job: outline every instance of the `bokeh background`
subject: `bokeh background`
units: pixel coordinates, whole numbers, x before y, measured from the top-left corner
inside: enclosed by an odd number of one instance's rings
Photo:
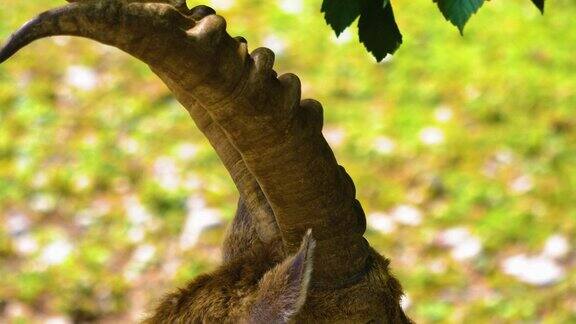
[[[369,221],[368,237],[372,245],[389,258],[408,295],[402,302],[409,315],[419,323],[459,322],[498,323],[576,323],[576,4],[571,0],[550,0],[543,18],[528,0],[488,1],[467,27],[464,38],[442,16],[431,1],[394,0],[397,19],[405,37],[404,44],[395,56],[377,65],[358,43],[355,27],[336,39],[319,14],[321,1],[213,0],[209,3],[228,19],[230,34],[246,36],[252,49],[266,45],[277,53],[276,71],[297,73],[303,81],[304,96],[319,99],[325,107],[325,134],[339,159],[354,179]],[[0,322],[17,323],[125,322],[137,320],[161,294],[218,265],[223,231],[235,209],[237,195],[232,182],[209,145],[165,87],[143,64],[115,49],[84,40],[60,37],[36,42],[0,67]],[[0,0],[0,39],[5,40],[12,31],[35,14],[65,2],[53,0],[39,1]]]

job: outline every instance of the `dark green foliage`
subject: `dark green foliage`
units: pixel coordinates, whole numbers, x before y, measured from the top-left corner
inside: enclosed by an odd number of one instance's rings
[[[398,49],[402,42],[402,36],[395,20],[392,8],[391,3],[385,4],[383,0],[371,1],[364,1],[362,8],[362,13],[358,23],[360,40],[369,52],[373,54],[377,61],[381,61],[387,54],[392,54]]]
[[[388,0],[325,0],[322,5],[321,11],[325,13],[326,22],[330,25],[338,37],[359,15],[360,17],[358,24],[360,41],[375,58],[380,61],[388,54],[393,54],[399,47],[402,42],[402,36],[396,23],[391,4]]]
[[[484,4],[484,0],[434,0],[437,4],[444,17],[459,29],[461,34],[463,33],[464,26],[472,15],[477,12],[479,8]]]
[[[534,4],[535,5],[536,5],[541,12],[544,13],[545,1],[546,0],[531,0]]]
[[[338,37],[360,14],[361,8],[359,0],[326,0],[322,3],[321,12],[325,13],[326,22],[332,27]]]
[[[393,54],[402,43],[402,36],[395,20],[390,0],[323,0],[321,10],[325,15],[325,20],[339,36],[360,15],[358,26],[360,41],[379,62],[388,54]],[[484,4],[485,0],[433,0],[437,5],[445,18],[458,28],[462,35],[464,27],[472,15]],[[531,0],[543,14],[545,0]]]

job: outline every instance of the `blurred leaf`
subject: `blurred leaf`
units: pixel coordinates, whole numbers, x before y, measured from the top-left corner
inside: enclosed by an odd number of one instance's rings
[[[440,321],[445,320],[450,313],[452,309],[451,305],[445,302],[441,301],[433,301],[435,302],[424,303],[418,307],[418,313],[421,313],[426,318],[433,321]]]
[[[541,12],[543,14],[544,12],[545,0],[531,0]]]
[[[472,15],[477,12],[479,8],[484,4],[484,0],[434,0],[437,4],[440,10],[446,19],[456,26],[457,26],[461,34],[462,34],[465,25]],[[535,1],[540,1],[538,0],[532,0]]]
[[[392,4],[387,1],[381,0],[369,0],[363,2],[361,17],[358,23],[360,40],[366,48],[376,59],[379,63],[387,54],[393,54],[399,47],[402,43],[402,36],[395,20],[393,11]]]
[[[47,277],[45,273],[37,272],[24,272],[17,274],[17,278],[16,283],[18,291],[18,297],[25,301],[30,302],[34,301],[46,288],[46,281]]]
[[[338,37],[360,14],[361,7],[360,6],[360,0],[324,0],[322,4],[321,10],[325,15],[325,19],[328,25],[330,25]]]

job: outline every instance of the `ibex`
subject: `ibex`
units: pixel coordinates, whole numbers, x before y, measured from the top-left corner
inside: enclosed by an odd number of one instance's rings
[[[233,38],[227,33],[225,20],[208,7],[199,5],[189,10],[184,0],[79,0],[41,14],[21,27],[0,51],[0,62],[4,62],[24,46],[43,37],[65,35],[86,37],[118,48],[145,62],[171,90],[212,145],[230,174],[240,194],[238,210],[223,245],[223,264],[214,272],[200,276],[186,286],[166,296],[144,322],[156,323],[410,323],[400,306],[401,286],[389,271],[389,261],[372,249],[363,237],[366,227],[364,211],[355,196],[354,183],[336,160],[321,132],[323,121],[321,104],[313,100],[302,100],[299,78],[291,74],[277,75],[273,69],[274,55],[269,49],[259,48],[248,54],[246,41],[241,37]]]

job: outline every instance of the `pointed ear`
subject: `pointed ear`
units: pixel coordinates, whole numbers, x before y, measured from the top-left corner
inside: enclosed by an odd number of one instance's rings
[[[289,257],[266,273],[260,281],[256,299],[249,313],[251,323],[287,323],[290,318],[299,312],[306,299],[312,270],[312,261],[315,244],[310,229],[305,236],[299,250],[296,254]]]

